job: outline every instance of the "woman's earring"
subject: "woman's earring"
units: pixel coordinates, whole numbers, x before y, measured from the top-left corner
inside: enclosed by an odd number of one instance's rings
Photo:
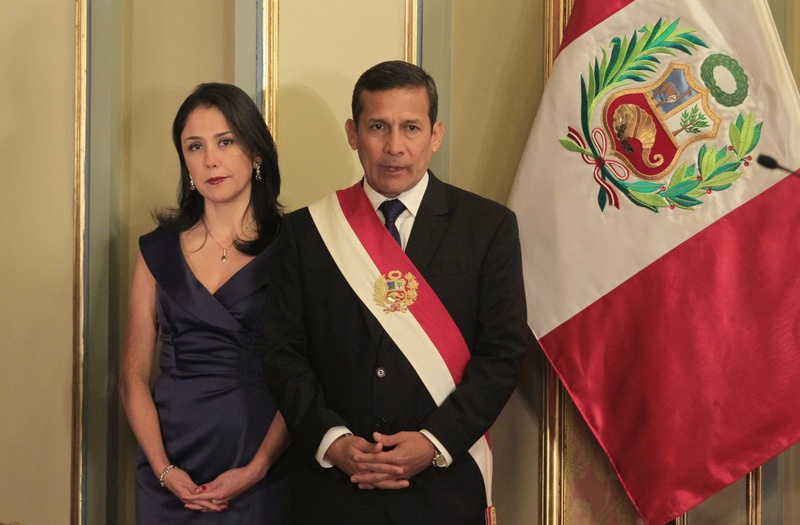
[[[191,191],[195,191],[196,189],[195,185],[194,184],[193,179],[189,175],[190,189]]]
[[[256,172],[255,179],[256,180],[262,180],[260,164],[256,164],[255,167]]]

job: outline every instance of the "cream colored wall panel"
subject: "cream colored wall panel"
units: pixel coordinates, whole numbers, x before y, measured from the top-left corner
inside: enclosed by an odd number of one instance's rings
[[[457,0],[452,2],[452,42],[450,149],[450,182],[502,203],[506,202],[538,106],[544,80],[543,74],[544,0],[504,0],[497,2],[483,2],[479,0]]]
[[[380,61],[404,58],[405,19],[405,1],[343,0],[334,2],[315,0],[281,0],[279,7],[279,85],[277,99],[278,152],[283,181],[281,201],[289,210],[304,206],[334,190],[354,183],[363,173],[356,154],[349,149],[344,132],[344,123],[350,115],[350,103],[353,85],[363,71]]]
[[[0,104],[3,116],[0,120],[3,189],[0,193],[0,245],[5,253],[0,259],[0,386],[0,522],[19,521],[28,524],[70,522],[72,390],[73,226],[72,213],[73,163],[75,2],[54,3],[46,0],[30,0],[5,10],[0,22],[0,73],[5,81],[0,84]]]
[[[493,503],[496,507],[499,525],[534,525],[539,523],[539,470],[541,405],[542,401],[542,381],[541,358],[539,354],[531,352],[524,359],[519,383],[508,403],[490,431],[494,462]]]
[[[780,3],[783,4],[785,12],[785,19],[778,21],[778,27],[784,26],[782,34],[788,60],[792,69],[796,82],[800,73],[800,36],[800,6],[794,1],[781,0]],[[779,0],[774,0],[771,4],[777,3]]]

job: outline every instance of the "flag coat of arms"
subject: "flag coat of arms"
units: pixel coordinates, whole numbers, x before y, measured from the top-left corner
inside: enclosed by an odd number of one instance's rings
[[[800,100],[765,0],[576,0],[561,50],[554,63],[509,201],[519,217],[530,325],[581,414],[604,449],[639,514],[650,525],[666,523],[800,440],[800,177],[761,167],[754,160],[763,153],[794,169],[800,167]]]

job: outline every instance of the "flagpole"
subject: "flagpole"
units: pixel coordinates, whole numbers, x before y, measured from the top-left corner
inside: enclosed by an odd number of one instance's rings
[[[542,353],[543,387],[540,460],[541,464],[540,471],[540,522],[544,525],[568,525],[565,521],[565,472],[566,462],[564,456],[566,449],[566,420],[567,394],[556,373]]]
[[[762,503],[762,467],[758,467],[746,476],[747,491],[746,498],[746,504],[748,513],[747,520],[748,525],[761,525]]]
[[[542,354],[540,358],[543,364],[542,397],[542,414],[540,452],[540,522],[544,525],[565,525],[564,485],[565,479],[566,421],[567,393],[546,357]],[[546,0],[545,5],[545,36],[544,49],[545,81],[549,76],[552,65],[558,52],[569,15],[574,0]]]

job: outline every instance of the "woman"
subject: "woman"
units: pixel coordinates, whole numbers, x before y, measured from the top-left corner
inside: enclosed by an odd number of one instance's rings
[[[140,251],[134,268],[129,304],[128,324],[121,370],[120,396],[139,446],[136,477],[136,511],[138,524],[286,524],[287,486],[281,463],[276,463],[289,442],[286,427],[265,384],[260,359],[262,338],[261,318],[267,286],[266,261],[280,226],[281,212],[278,202],[280,179],[274,142],[254,103],[241,89],[227,84],[202,84],[184,101],[173,122],[173,139],[180,159],[181,173],[178,208],[155,214],[159,228],[140,238]],[[161,340],[160,375],[151,395],[149,383],[159,330]]]

